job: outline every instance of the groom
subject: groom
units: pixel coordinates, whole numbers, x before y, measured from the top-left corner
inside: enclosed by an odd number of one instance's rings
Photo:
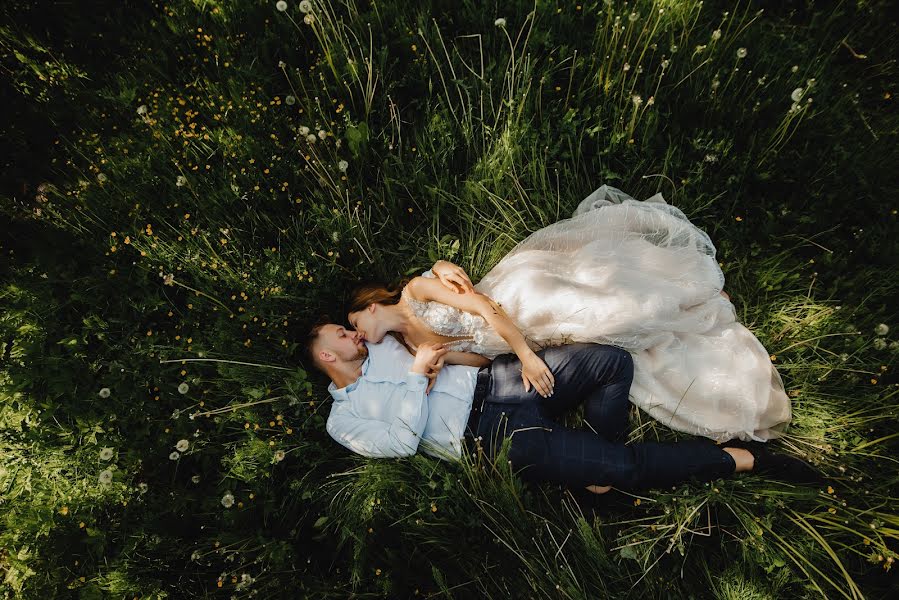
[[[483,447],[493,459],[504,437],[511,437],[509,460],[524,479],[587,488],[599,494],[611,487],[633,489],[669,486],[694,478],[704,482],[742,472],[764,472],[795,482],[818,483],[818,473],[801,460],[768,452],[761,444],[726,443],[722,448],[705,439],[670,443],[643,442],[625,445],[622,440],[626,425],[633,368],[630,353],[609,345],[582,343],[548,348],[537,352],[555,376],[554,393],[545,399],[533,388],[525,392],[520,373],[521,365],[514,353],[501,355],[485,368],[443,364],[441,357],[447,351],[438,344],[421,344],[414,357],[389,334],[378,344],[367,344],[357,332],[332,322],[314,326],[308,335],[307,350],[314,364],[332,379],[328,388],[334,400],[327,423],[327,432],[346,448],[367,457],[396,457],[413,455],[418,449],[443,459],[460,459],[463,442]],[[562,413],[583,403],[588,430],[570,429],[559,424]]]

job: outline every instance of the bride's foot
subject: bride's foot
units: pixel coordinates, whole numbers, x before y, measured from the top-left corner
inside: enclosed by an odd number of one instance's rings
[[[585,488],[592,493],[597,494],[603,494],[609,492],[612,488],[612,486],[606,486],[590,485]]]

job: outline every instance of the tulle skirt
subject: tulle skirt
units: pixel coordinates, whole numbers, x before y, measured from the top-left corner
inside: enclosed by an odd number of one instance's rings
[[[732,438],[766,440],[780,436],[791,419],[790,401],[764,347],[748,329],[737,322],[733,304],[719,294],[725,282],[711,240],[678,209],[666,203],[659,194],[641,202],[614,188],[602,186],[580,203],[572,218],[559,221],[531,234],[499,262],[474,288],[497,301],[535,347],[582,341],[606,343],[628,349],[634,358],[635,372],[630,398],[640,409],[670,428],[720,441]],[[505,341],[493,332],[484,343],[490,356],[511,351]]]

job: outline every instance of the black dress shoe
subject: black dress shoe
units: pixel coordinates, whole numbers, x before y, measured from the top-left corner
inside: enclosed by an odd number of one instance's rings
[[[826,482],[824,475],[809,463],[798,458],[785,454],[774,453],[768,449],[764,443],[753,441],[732,440],[724,443],[721,447],[741,448],[750,452],[754,458],[754,465],[752,472],[769,478],[798,484],[811,485],[820,485]]]

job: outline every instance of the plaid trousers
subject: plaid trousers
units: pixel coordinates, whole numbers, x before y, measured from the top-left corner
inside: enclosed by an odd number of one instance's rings
[[[628,393],[633,376],[633,360],[627,351],[609,345],[580,343],[542,349],[538,353],[555,376],[554,395],[542,398],[533,388],[526,393],[521,377],[521,364],[515,354],[500,355],[479,373],[467,436],[476,437],[489,456],[494,457],[504,437],[511,437],[510,458],[513,466],[525,480],[551,482],[570,486],[607,485],[625,489],[639,489],[670,486],[693,478],[704,481],[730,476],[736,468],[733,458],[709,440],[693,440],[671,443],[641,442],[627,445],[623,443],[629,407]],[[574,408],[583,402],[588,430],[563,427],[558,421],[563,412]]]

